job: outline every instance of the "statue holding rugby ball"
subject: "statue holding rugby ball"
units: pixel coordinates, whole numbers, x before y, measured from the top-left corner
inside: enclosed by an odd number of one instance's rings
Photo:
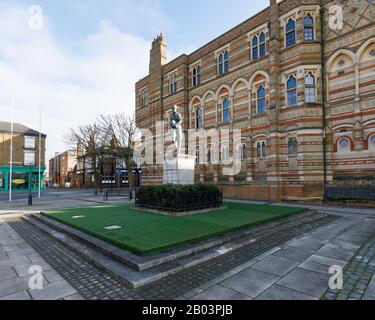
[[[183,119],[182,115],[178,112],[178,106],[174,105],[172,109],[172,111],[169,116],[169,125],[171,129],[172,133],[172,139],[174,143],[176,148],[177,156],[179,155],[181,151],[182,137],[182,123]]]

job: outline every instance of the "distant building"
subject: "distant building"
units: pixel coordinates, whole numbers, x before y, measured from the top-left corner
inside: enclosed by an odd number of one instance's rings
[[[55,157],[49,160],[49,177],[52,187],[61,188],[67,188],[74,187],[75,175],[76,170],[77,166],[77,155],[76,151],[69,150],[56,155]]]
[[[14,123],[13,138],[13,163],[12,186],[12,190],[19,191],[38,190],[39,184],[38,171],[39,173],[39,132],[18,123]],[[11,122],[0,122],[0,192],[8,192],[10,185],[10,155],[11,133]],[[41,134],[41,177],[44,182],[45,162],[45,150],[46,134]]]

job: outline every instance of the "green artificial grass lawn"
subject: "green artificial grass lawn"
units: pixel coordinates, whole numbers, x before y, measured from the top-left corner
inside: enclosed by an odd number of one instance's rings
[[[131,205],[70,209],[43,213],[44,215],[78,229],[107,242],[137,254],[145,256],[159,253],[186,244],[204,240],[242,228],[247,227],[267,221],[283,218],[295,214],[303,213],[306,209],[263,205],[257,205],[234,203],[225,203],[227,209],[183,217],[173,217],[140,211],[135,209]],[[108,231],[104,228],[113,225],[118,225],[124,228],[116,231]],[[74,216],[86,216],[79,219],[73,219]]]

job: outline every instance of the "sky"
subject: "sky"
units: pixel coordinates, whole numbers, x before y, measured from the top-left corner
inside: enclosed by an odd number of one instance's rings
[[[67,148],[62,137],[73,127],[93,121],[102,114],[114,114],[122,112],[130,116],[134,114],[135,96],[135,82],[148,74],[149,54],[151,42],[161,31],[167,40],[169,61],[183,53],[189,54],[200,47],[268,6],[269,0],[233,0],[229,2],[222,0],[192,0],[188,1],[164,0],[68,0],[61,1],[50,0],[0,0],[0,121],[11,121],[11,93],[14,92],[15,109],[14,120],[39,130],[39,108],[42,115],[42,131],[47,134],[47,144],[46,159],[50,159],[56,152],[63,152]],[[36,11],[29,8],[36,5],[43,10],[43,20],[34,19]]]

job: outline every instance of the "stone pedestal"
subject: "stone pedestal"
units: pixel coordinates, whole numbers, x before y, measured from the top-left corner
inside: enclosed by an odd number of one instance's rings
[[[190,185],[195,184],[195,157],[187,155],[179,155],[171,159],[164,161],[163,170],[163,184]]]

